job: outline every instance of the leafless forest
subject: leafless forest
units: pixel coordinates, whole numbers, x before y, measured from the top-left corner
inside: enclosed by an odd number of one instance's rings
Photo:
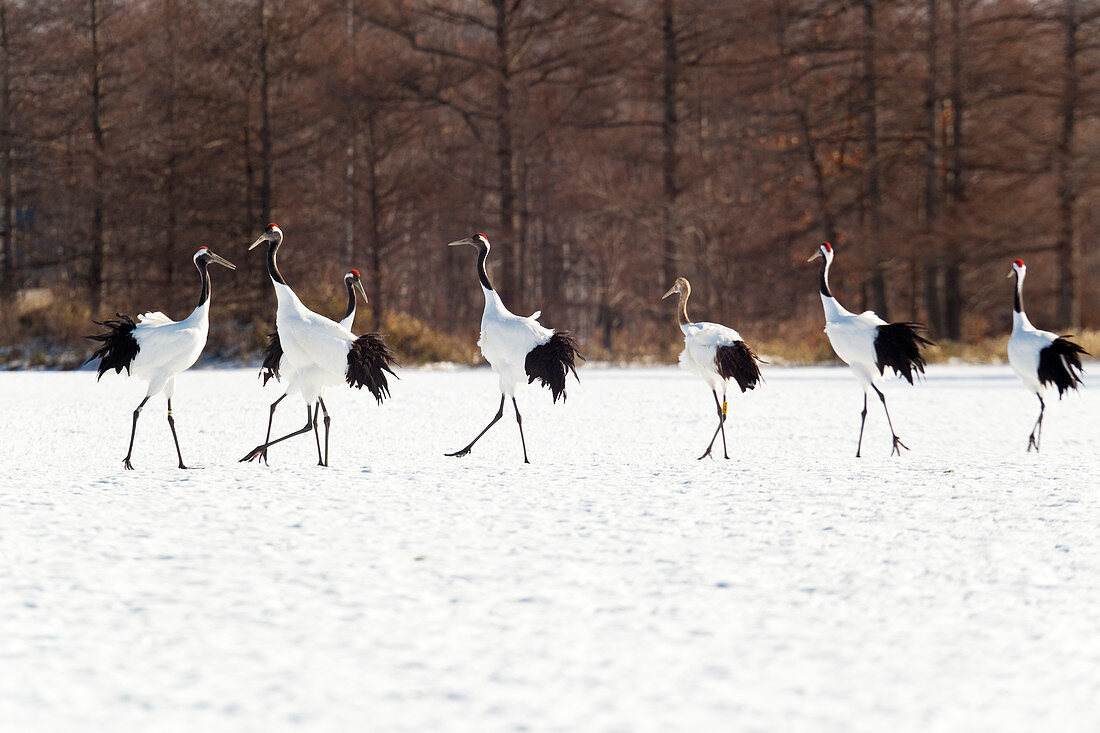
[[[334,316],[342,310],[342,272],[358,267],[372,301],[357,327],[393,331],[431,357],[430,342],[472,345],[482,307],[472,251],[445,243],[482,230],[493,244],[489,270],[513,312],[543,311],[543,324],[575,331],[589,355],[664,354],[679,338],[672,305],[659,299],[678,274],[693,282],[692,316],[727,323],[754,343],[823,343],[815,267],[804,262],[822,239],[837,245],[833,288],[851,310],[871,308],[886,318],[923,320],[938,341],[975,341],[1010,328],[1012,258],[1028,261],[1027,306],[1037,325],[1066,330],[1100,327],[1100,167],[1100,0],[93,0],[0,0],[0,342],[8,355],[52,348],[78,349],[94,318],[153,309],[184,317],[197,300],[198,280],[190,256],[203,243],[238,264],[237,272],[215,271],[211,347],[226,357],[253,357],[275,314],[262,254],[245,250],[269,220],[285,230],[280,268],[308,305]]]

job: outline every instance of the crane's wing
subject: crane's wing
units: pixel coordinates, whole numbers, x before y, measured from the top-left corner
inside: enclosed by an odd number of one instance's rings
[[[286,362],[293,368],[298,369],[314,366],[342,378],[347,370],[347,356],[355,337],[350,330],[333,321],[304,308],[281,312],[277,315],[277,326]]]
[[[186,321],[176,322],[169,320],[165,323],[153,324],[148,319],[135,327],[133,334],[139,346],[139,351],[133,365],[134,369],[158,368],[178,372],[188,368],[194,363],[206,342],[207,331],[205,326]]]

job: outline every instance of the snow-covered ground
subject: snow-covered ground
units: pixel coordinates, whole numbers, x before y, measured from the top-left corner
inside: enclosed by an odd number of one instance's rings
[[[761,389],[731,398],[730,460],[697,461],[715,425],[712,397],[700,380],[675,369],[587,369],[563,406],[532,386],[519,397],[532,465],[524,467],[511,412],[463,459],[444,458],[480,431],[497,407],[496,379],[488,370],[402,370],[390,401],[378,408],[365,391],[331,390],[332,468],[317,468],[312,436],[271,448],[271,466],[236,462],[261,439],[275,388],[261,389],[254,370],[198,370],[180,376],[174,406],[185,459],[205,470],[177,471],[162,398],[151,401],[139,423],[133,473],[120,468],[141,384],[112,375],[97,385],[93,373],[0,373],[0,729],[15,731],[348,731],[1100,731],[1100,389],[1049,400],[1041,456],[1023,450],[1038,406],[1005,367],[934,367],[918,387],[892,381],[886,387],[895,426],[912,451],[892,459],[882,409],[871,404],[862,460],[853,458],[862,397],[853,378],[842,368],[768,368]],[[277,433],[301,427],[301,401],[279,407]]]

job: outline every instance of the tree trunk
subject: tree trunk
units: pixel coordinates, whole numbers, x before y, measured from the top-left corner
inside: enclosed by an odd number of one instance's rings
[[[927,316],[927,323],[933,335],[945,339],[947,330],[945,325],[944,316],[941,280],[942,268],[942,261],[938,260],[926,261],[924,269],[924,287]]]
[[[0,242],[0,315],[8,317],[15,295],[15,267],[14,198],[15,190],[12,166],[13,160],[12,104],[11,51],[8,22],[8,6],[6,1],[0,0],[0,87],[0,166],[4,169],[0,173],[0,196],[2,200],[2,219],[0,225],[3,229]]]
[[[949,258],[944,269],[944,309],[943,316],[945,323],[945,335],[948,339],[956,341],[961,340],[962,333],[961,320],[964,305],[961,290],[961,259],[956,256]]]
[[[1077,110],[1079,106],[1078,27],[1077,0],[1062,0],[1063,43],[1063,79],[1060,106],[1061,127],[1055,153],[1058,207],[1058,237],[1056,245],[1058,276],[1058,295],[1057,322],[1063,330],[1076,330],[1081,322],[1076,279],[1077,251],[1077,237],[1075,217],[1079,192],[1073,168]]]
[[[515,155],[513,139],[512,114],[510,39],[508,24],[508,10],[506,0],[493,0],[496,13],[497,75],[497,131],[498,189],[500,204],[501,237],[496,249],[499,254],[501,273],[499,290],[502,297],[514,307],[519,307],[519,284],[517,280],[516,248],[517,244],[516,203],[516,188],[514,164]]]
[[[676,208],[678,195],[677,171],[678,113],[677,106],[679,53],[676,33],[674,0],[663,0],[662,26],[664,47],[663,80],[663,122],[662,126],[663,154],[662,170],[663,178],[662,232],[663,236],[662,269],[663,281],[660,287],[669,287],[678,276]]]
[[[931,228],[938,215],[939,205],[938,176],[938,165],[939,159],[937,147],[938,67],[937,51],[938,35],[938,0],[928,0],[928,17],[926,47],[927,81],[924,104],[926,136],[924,156],[924,166],[925,170],[923,220],[926,231]]]
[[[104,187],[106,176],[105,168],[107,157],[103,124],[102,53],[100,42],[101,21],[99,0],[89,0],[91,60],[90,75],[92,154],[92,221],[90,237],[91,245],[87,278],[92,313],[98,314],[102,306],[105,281],[106,241],[105,228],[105,202]]]
[[[176,4],[175,0],[165,0],[162,18],[162,29],[165,48],[165,53],[169,55],[167,87],[169,92],[165,101],[163,122],[167,135],[168,156],[164,163],[164,281],[167,292],[174,293],[174,281],[178,270],[174,249],[179,217],[178,211],[180,207],[177,198],[177,152],[180,148],[178,140],[177,121],[178,117],[177,72],[179,61],[173,37],[177,19]]]
[[[881,239],[882,225],[880,168],[878,146],[878,97],[875,64],[876,54],[874,0],[862,0],[863,16],[863,69],[865,94],[864,133],[866,156],[866,173],[865,202],[872,261],[868,291],[871,309],[885,320],[889,320],[885,281],[885,266]]]
[[[345,267],[350,268],[354,267],[356,251],[355,230],[357,197],[355,191],[355,168],[357,124],[352,105],[349,100],[345,124],[344,175],[344,239],[342,253]],[[345,37],[347,44],[349,58],[353,58],[352,54],[354,41],[354,7],[353,0],[348,0],[345,4]]]
[[[952,202],[957,205],[965,199],[966,192],[963,153],[963,140],[964,94],[962,73],[963,39],[963,26],[964,0],[951,0],[952,13],[951,26],[950,87],[950,100],[952,116],[948,166],[948,188]]]
[[[370,250],[370,292],[372,300],[372,320],[371,331],[381,332],[384,309],[382,270],[382,242],[380,222],[381,209],[378,191],[378,156],[374,114],[369,114],[367,118],[367,161]]]
[[[798,109],[796,115],[800,130],[800,137],[807,162],[813,174],[815,198],[817,202],[826,241],[833,242],[837,241],[837,228],[826,184],[826,179],[814,140],[807,115],[804,109]]]
[[[965,42],[964,31],[965,0],[951,0],[951,23],[950,86],[949,98],[952,116],[949,142],[946,146],[947,164],[947,198],[953,211],[957,212],[967,196],[965,162],[963,152],[964,121],[965,106],[962,62]],[[961,338],[962,328],[961,322],[963,299],[960,287],[963,262],[958,242],[948,242],[948,251],[943,264],[941,310],[943,321],[941,335],[955,341]]]
[[[260,160],[260,180],[259,200],[260,228],[272,221],[272,198],[273,152],[270,92],[269,43],[269,16],[267,0],[259,0],[257,5],[259,29],[258,69],[260,86],[259,90],[260,98],[261,124],[259,132],[261,153]],[[274,292],[268,285],[268,274],[263,270],[260,292],[265,303],[269,305],[274,301]]]

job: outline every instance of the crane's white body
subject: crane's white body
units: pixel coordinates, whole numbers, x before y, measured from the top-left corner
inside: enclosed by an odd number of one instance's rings
[[[138,352],[130,366],[130,374],[148,382],[147,397],[163,391],[170,400],[174,394],[174,376],[189,368],[196,362],[206,343],[208,334],[210,298],[196,308],[188,317],[178,322],[172,320],[160,311],[141,314],[133,331],[133,336],[139,347]]]
[[[680,325],[685,337],[685,348],[678,359],[681,366],[700,376],[713,390],[721,390],[725,396],[727,380],[722,378],[718,371],[716,360],[717,349],[722,346],[731,346],[744,340],[737,331],[724,325],[708,322],[693,322]]]
[[[481,332],[478,344],[484,357],[498,376],[501,393],[514,398],[517,388],[528,381],[525,365],[527,354],[536,347],[549,341],[553,335],[553,331],[540,325],[536,320],[542,313],[538,310],[530,316],[524,317],[511,313],[504,305],[496,291],[482,286],[485,302],[481,325]]]
[[[1035,328],[1028,319],[1025,313],[1013,311],[1013,328],[1007,348],[1010,365],[1023,384],[1028,390],[1041,395],[1045,392],[1045,386],[1040,382],[1038,374],[1041,350],[1047,347],[1058,338],[1057,334]]]
[[[846,310],[834,297],[821,294],[826,324],[824,330],[834,351],[840,359],[848,365],[866,392],[880,376],[876,364],[875,340],[878,327],[888,323],[871,311],[866,311],[857,315]]]
[[[348,353],[356,338],[348,328],[314,312],[304,306],[291,288],[272,279],[277,299],[276,323],[283,352],[282,362],[287,368],[287,393],[299,392],[309,405],[317,400],[325,387],[341,384],[346,377]]]
[[[353,310],[349,315],[339,321],[339,325],[346,329],[350,332],[354,324],[355,316],[355,311]]]

